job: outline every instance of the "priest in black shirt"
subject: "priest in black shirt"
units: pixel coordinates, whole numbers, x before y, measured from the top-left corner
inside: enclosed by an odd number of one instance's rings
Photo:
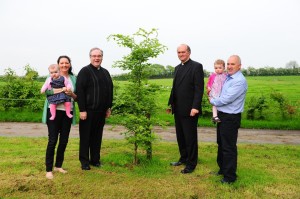
[[[77,101],[80,113],[79,130],[80,137],[79,158],[82,170],[90,170],[90,165],[97,167],[101,167],[100,156],[100,152],[103,132],[103,128],[105,123],[105,118],[110,117],[113,97],[113,85],[111,77],[109,73],[105,68],[101,67],[103,56],[103,51],[98,48],[92,48],[89,53],[90,59],[90,64],[82,68],[78,74],[76,83]]]
[[[176,133],[177,140],[180,154],[180,159],[176,162],[171,162],[171,166],[177,166],[185,164],[185,168],[180,172],[184,174],[193,172],[196,167],[198,160],[198,149],[197,130],[198,118],[202,111],[201,106],[204,89],[204,77],[203,66],[199,63],[190,59],[191,50],[189,46],[185,44],[181,44],[177,49],[177,53],[178,57],[181,62],[175,69],[173,84],[168,104],[171,107],[166,111],[174,114]]]

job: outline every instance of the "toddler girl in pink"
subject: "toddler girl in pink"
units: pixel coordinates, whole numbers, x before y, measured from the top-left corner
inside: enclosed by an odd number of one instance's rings
[[[215,72],[210,75],[208,80],[207,87],[207,92],[210,97],[215,98],[220,96],[221,90],[223,85],[225,81],[227,76],[225,72],[225,63],[223,60],[217,59],[214,64],[214,68]],[[215,123],[221,122],[217,115],[217,109],[214,105],[212,108],[213,115],[212,120]]]
[[[70,119],[74,116],[70,113],[71,111],[71,97],[65,94],[66,89],[71,89],[71,86],[69,82],[65,77],[60,75],[59,72],[59,68],[57,64],[51,64],[48,69],[49,71],[50,77],[47,78],[44,84],[41,89],[41,93],[43,93],[47,90],[49,90],[52,88],[61,88],[61,92],[51,95],[47,96],[47,99],[49,103],[49,106],[51,115],[50,120],[54,120],[56,115],[56,108],[58,104],[64,103],[66,114]]]

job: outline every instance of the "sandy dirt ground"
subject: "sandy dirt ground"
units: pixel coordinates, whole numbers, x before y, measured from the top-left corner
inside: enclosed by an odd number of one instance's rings
[[[300,145],[300,130],[268,130],[246,129],[240,129],[238,137],[238,143],[264,143],[281,144],[285,144]],[[0,136],[10,136],[39,137],[47,137],[47,125],[40,123],[24,123],[4,122],[0,122]],[[124,139],[124,135],[121,133],[127,130],[122,126],[105,125],[103,139]],[[216,142],[216,132],[215,128],[199,127],[198,130],[198,142]],[[162,127],[154,127],[154,132],[164,141],[176,141],[175,127],[160,128]],[[79,137],[79,130],[78,124],[71,127],[70,137]]]

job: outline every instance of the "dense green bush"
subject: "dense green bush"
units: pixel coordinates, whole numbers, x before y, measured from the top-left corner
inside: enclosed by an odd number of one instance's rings
[[[247,101],[246,111],[247,115],[246,118],[250,120],[262,120],[269,119],[267,115],[270,115],[270,111],[269,107],[272,107],[271,112],[272,113],[276,115],[280,115],[281,119],[284,120],[293,118],[296,115],[297,111],[297,107],[296,105],[292,105],[288,100],[282,93],[274,91],[273,90],[270,94],[269,100],[266,96],[263,95],[259,96],[252,96],[248,102]]]
[[[265,116],[263,112],[265,109],[269,107],[269,105],[267,105],[267,101],[265,96],[263,95],[258,97],[254,96],[251,97],[249,102],[248,103],[248,108],[246,112],[247,112],[247,119],[254,120],[254,119],[263,120],[265,119]]]
[[[7,81],[4,82],[0,88],[0,94],[1,98],[0,103],[0,110],[8,110],[11,108],[23,110],[21,109],[28,109],[32,111],[40,111],[42,108],[44,96],[40,94],[40,84],[33,79],[39,74],[32,69],[28,65],[24,67],[27,72],[25,76],[23,77],[16,76],[15,72],[11,69],[6,69],[5,76],[4,76]]]
[[[278,103],[278,104],[282,119],[289,119],[293,117],[295,115],[297,107],[292,105],[291,104],[285,96],[280,92],[273,91],[270,95],[271,99],[272,99]]]

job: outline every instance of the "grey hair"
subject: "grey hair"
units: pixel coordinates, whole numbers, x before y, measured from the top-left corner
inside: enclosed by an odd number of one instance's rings
[[[95,50],[99,50],[101,53],[103,57],[103,50],[99,49],[101,48],[95,47],[91,49],[89,53],[89,56],[91,56],[91,52]]]
[[[237,60],[239,65],[241,65],[241,58],[237,55],[232,55],[229,57],[235,57]]]
[[[191,49],[189,45],[185,44],[181,44],[180,46],[185,46],[187,50],[187,52],[191,53]]]

